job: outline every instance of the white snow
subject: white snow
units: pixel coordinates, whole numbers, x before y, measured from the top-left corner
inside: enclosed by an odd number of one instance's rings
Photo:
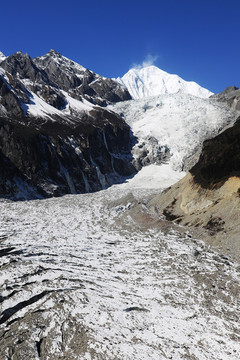
[[[6,57],[0,50],[0,62],[1,62],[6,59]]]
[[[35,116],[33,117],[51,118],[51,115],[55,114],[56,115],[60,115],[61,113],[60,111],[47,103],[33,92],[31,92],[30,103],[31,104],[24,104],[25,113],[28,115]]]
[[[226,126],[234,122],[238,114],[220,103],[210,99],[203,99],[187,94],[177,93],[175,94],[163,95],[156,97],[151,97],[142,99],[126,101],[109,106],[110,109],[122,115],[127,123],[131,126],[133,133],[138,139],[139,143],[144,142],[147,144],[149,135],[155,137],[158,141],[159,145],[169,147],[172,156],[169,163],[172,170],[181,171],[185,158],[194,153],[195,149],[202,144],[204,140],[215,135]]]
[[[150,164],[150,165],[143,167],[133,178],[129,179],[123,184],[121,186],[122,188],[131,189],[135,191],[138,189],[155,189],[159,191],[164,189],[172,185],[178,181],[186,175],[186,172],[182,171],[174,171],[169,164],[164,164],[160,165]]]
[[[72,98],[67,92],[63,91],[61,91],[65,98],[67,103],[66,108],[61,111],[62,113],[67,114],[71,114],[72,111],[74,111],[81,114],[83,112],[90,111],[92,110],[94,105],[86,100],[87,99],[82,99],[82,101]]]
[[[124,359],[139,359],[143,360],[160,359],[239,360],[240,354],[239,334],[240,330],[239,320],[240,282],[237,264],[225,261],[199,241],[174,232],[165,235],[159,228],[145,229],[135,225],[128,215],[128,211],[134,204],[135,200],[129,191],[135,191],[135,184],[128,183],[92,194],[74,195],[40,201],[20,202],[0,201],[1,223],[1,247],[14,246],[16,250],[23,250],[22,254],[0,257],[0,278],[1,294],[5,297],[1,307],[3,311],[45,290],[55,291],[11,316],[10,321],[22,317],[20,332],[27,328],[32,334],[25,346],[31,348],[35,340],[41,338],[48,339],[48,348],[49,358],[62,357],[62,351],[71,350],[71,344],[67,342],[71,335],[78,334],[79,345],[82,340],[76,326],[86,329],[89,337],[86,348],[80,359]],[[26,323],[27,314],[34,314],[39,309],[44,317],[44,327],[39,327],[38,322]],[[141,187],[141,198],[144,198],[146,190],[142,182]],[[68,332],[69,336],[62,336],[63,327]],[[201,250],[198,257],[194,256],[195,249]],[[14,287],[16,293],[8,297]],[[6,355],[1,348],[1,356]]]
[[[91,103],[84,99],[82,101],[72,98],[66,91],[61,91],[61,95],[63,95],[66,101],[66,107],[61,110],[57,109],[49,104],[43,99],[39,96],[30,90],[29,85],[31,85],[31,81],[27,79],[22,79],[22,81],[29,93],[30,104],[23,104],[23,107],[26,114],[36,117],[47,118],[45,117],[52,119],[52,115],[56,115],[63,118],[67,120],[67,116],[73,113],[81,114],[82,113],[91,111],[93,109],[93,105]]]
[[[168,94],[180,92],[193,95],[199,97],[204,98],[208,98],[213,93],[194,82],[186,81],[179,77],[178,75],[170,74],[164,71],[153,65],[140,68],[132,68],[121,78],[115,79],[124,85],[125,85],[131,95],[133,99],[137,99],[152,96],[157,96],[163,94]]]

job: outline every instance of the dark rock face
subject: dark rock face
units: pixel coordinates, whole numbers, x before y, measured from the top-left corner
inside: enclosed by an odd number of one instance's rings
[[[124,100],[130,97],[129,93],[115,81],[101,77],[62,56],[54,51],[50,51],[47,55],[33,60],[26,54],[19,52],[2,61],[0,67],[0,163],[1,167],[0,180],[0,196],[16,198],[27,198],[57,196],[69,193],[79,193],[95,191],[106,187],[134,173],[135,169],[132,164],[131,148],[134,142],[129,126],[116,114],[94,104],[99,103],[106,104],[110,101],[117,101]]]
[[[111,102],[115,102],[132,99],[127,89],[116,81],[102,77],[74,62],[64,57],[52,49],[50,52],[45,55],[32,60],[29,55],[18,52],[8,57],[1,63],[1,67],[5,70],[8,83],[22,99],[24,103],[29,103],[29,91],[36,94],[49,104],[59,109],[63,109],[67,103],[63,91],[67,93],[72,97],[81,101],[85,99],[95,105],[105,106]],[[4,81],[0,73],[0,75],[1,81]]]
[[[48,80],[46,74],[35,66],[32,60],[28,54],[23,54],[22,52],[18,52],[6,58],[1,64],[1,67],[7,71],[7,72],[13,76],[17,74],[19,74],[21,78],[26,79],[28,79],[32,81],[43,83],[48,82]]]
[[[105,188],[115,182],[121,181],[121,177],[127,177],[134,173],[135,169],[131,164],[131,141],[129,128],[117,118],[115,125],[112,120],[102,126],[103,119],[99,119],[100,126],[89,125],[70,129],[69,127],[59,125],[53,128],[45,126],[40,131],[32,126],[25,126],[4,121],[0,121],[0,161],[4,170],[1,174],[0,181],[0,191],[3,196],[13,196],[19,193],[18,183],[24,184],[26,191],[26,197],[51,196],[58,196],[69,193],[81,193],[95,191]],[[20,198],[25,196],[21,191]],[[28,185],[32,189],[29,193]],[[16,176],[18,176],[18,181],[16,184]],[[36,195],[34,195],[34,189],[36,189]],[[95,119],[99,114],[95,114]]]
[[[227,87],[224,91],[218,94],[214,95],[213,95],[209,98],[215,99],[219,101],[224,102],[233,109],[240,110],[240,89],[234,86],[230,86],[232,87]]]
[[[115,81],[110,79],[104,78],[64,57],[54,50],[50,50],[50,52],[43,56],[34,59],[33,62],[43,71],[47,74],[49,81],[65,91],[70,91],[69,94],[76,99],[80,99],[83,97],[95,104],[103,106],[110,102],[115,102],[132,99],[131,97],[126,88],[125,88]]]
[[[240,176],[240,119],[238,119],[234,126],[224,131],[224,132],[212,139],[205,141],[203,146],[202,153],[198,162],[190,171],[194,177],[194,180],[206,188],[210,188],[214,186],[220,186],[231,176]]]

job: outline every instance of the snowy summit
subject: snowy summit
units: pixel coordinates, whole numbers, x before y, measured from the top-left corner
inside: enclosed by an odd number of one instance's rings
[[[4,60],[5,60],[6,56],[0,51],[0,62]]]
[[[179,77],[178,75],[170,74],[164,71],[153,65],[140,68],[132,68],[121,78],[116,79],[126,86],[133,99],[146,98],[144,97],[156,96],[164,94],[170,94],[180,92],[187,94],[193,95],[202,98],[208,98],[213,93],[194,82],[186,81]]]

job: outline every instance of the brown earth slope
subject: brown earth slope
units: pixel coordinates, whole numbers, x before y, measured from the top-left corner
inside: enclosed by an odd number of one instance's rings
[[[220,249],[221,251],[230,255],[239,261],[240,259],[240,154],[240,126],[238,120],[233,127],[228,129],[213,139],[206,141],[203,147],[202,153],[198,162],[183,179],[168,189],[163,193],[156,196],[148,202],[148,207],[152,213],[165,216],[167,220],[170,220],[180,225],[187,226],[191,228],[197,236],[199,236],[208,243]]]

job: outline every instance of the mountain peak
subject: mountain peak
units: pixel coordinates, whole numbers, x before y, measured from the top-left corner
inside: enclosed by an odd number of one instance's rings
[[[138,68],[132,68],[121,78],[117,80],[125,85],[128,90],[133,98],[136,99],[165,94],[175,93],[180,92],[190,94],[202,98],[208,98],[213,93],[194,82],[184,80],[180,77],[178,75],[170,74],[160,69],[154,65],[149,65],[149,66]]]
[[[41,56],[34,59],[34,60],[38,65],[39,66],[44,69],[51,63],[57,65],[57,66],[61,66],[62,70],[67,71],[73,72],[78,71],[86,71],[86,68],[85,68],[81,65],[62,55],[62,54],[57,51],[53,49],[49,49],[51,50],[47,53]]]
[[[48,58],[53,59],[61,59],[65,57],[57,51],[53,49],[50,49],[47,53],[41,56],[36,58],[37,59],[46,58],[50,59]]]
[[[25,61],[29,62],[30,61],[31,63],[31,58],[28,53],[23,53],[22,51],[18,51],[8,57],[9,61],[11,58],[11,60],[21,62],[27,62]]]
[[[62,55],[60,53],[53,49],[49,49],[51,50],[45,55],[49,55],[48,54],[52,56],[55,56],[62,57]]]

